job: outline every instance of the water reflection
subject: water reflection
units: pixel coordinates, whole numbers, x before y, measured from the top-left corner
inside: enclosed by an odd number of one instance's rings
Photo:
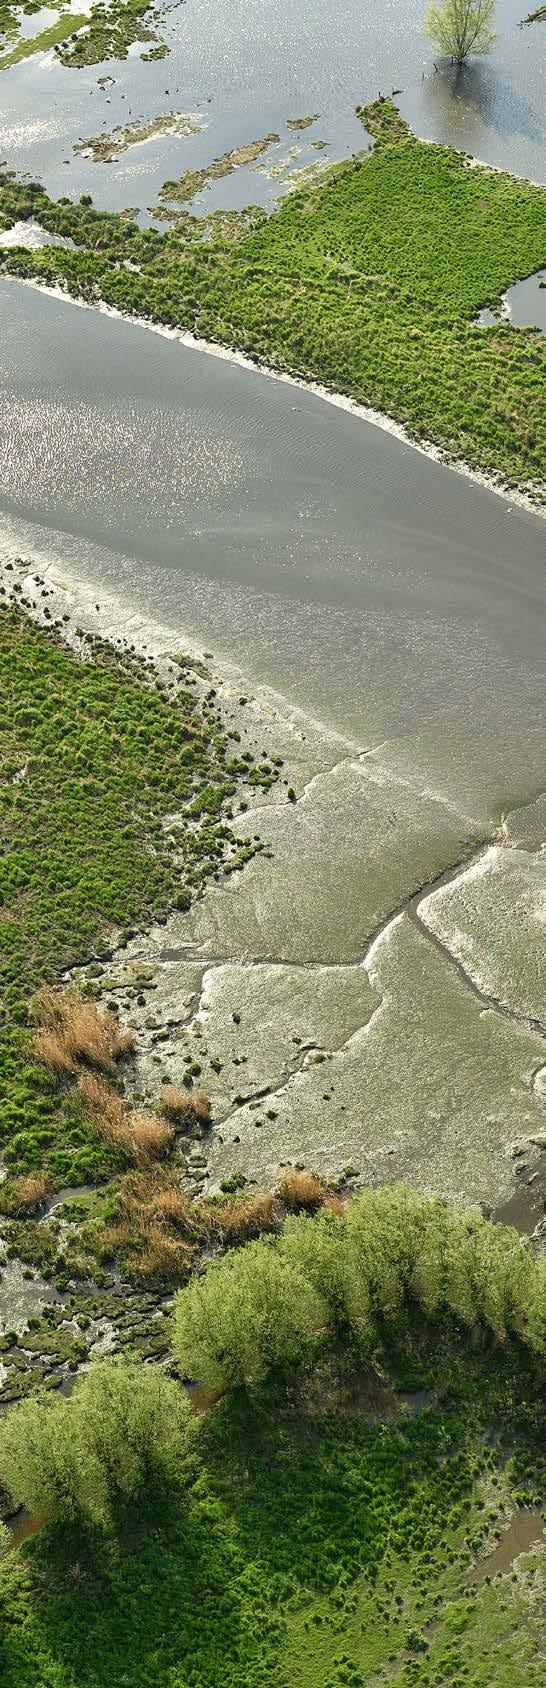
[[[520,86],[516,87],[492,62],[471,61],[459,67],[444,60],[422,82],[423,107],[436,132],[456,147],[478,154],[483,141],[484,129],[488,129],[505,142],[520,137],[539,146],[543,140],[543,127],[534,108]],[[507,153],[505,166],[512,169],[511,154]]]

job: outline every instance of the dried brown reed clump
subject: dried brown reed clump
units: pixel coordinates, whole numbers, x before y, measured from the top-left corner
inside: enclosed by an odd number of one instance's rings
[[[150,1173],[143,1172],[127,1173],[120,1188],[118,1198],[122,1211],[132,1216],[143,1214],[162,1218],[168,1223],[180,1225],[187,1223],[190,1217],[190,1202],[169,1174],[155,1171]]]
[[[87,1106],[97,1133],[109,1144],[122,1150],[128,1159],[137,1165],[145,1165],[161,1156],[166,1151],[172,1140],[172,1133],[166,1124],[152,1116],[130,1108],[127,1104],[105,1080],[92,1074],[81,1074],[79,1081],[79,1092]]]
[[[165,1087],[161,1099],[161,1106],[164,1113],[179,1127],[200,1125],[204,1127],[210,1121],[210,1101],[202,1091],[186,1091],[170,1085]]]
[[[131,1053],[134,1047],[134,1036],[131,1030],[119,1028],[115,1019],[107,1010],[99,1010],[93,1002],[86,999],[76,990],[58,991],[45,987],[36,999],[36,1013],[41,1027],[34,1039],[34,1053],[57,1074],[73,1074],[78,1061],[107,1073],[114,1073],[116,1062]]]
[[[338,1195],[332,1191],[325,1195],[323,1204],[325,1209],[330,1212],[336,1217],[341,1218],[345,1216],[346,1210],[346,1202]]]
[[[63,1042],[56,1032],[44,1029],[36,1033],[33,1040],[33,1051],[35,1058],[48,1068],[51,1073],[57,1078],[61,1078],[73,1076],[77,1069],[74,1061],[67,1051]]]
[[[36,1212],[49,1193],[50,1186],[47,1178],[39,1174],[28,1174],[15,1178],[9,1182],[9,1190],[5,1191],[9,1198],[9,1212],[16,1216],[26,1216]]]
[[[291,1168],[284,1175],[278,1189],[278,1195],[286,1207],[293,1212],[303,1211],[314,1212],[322,1205],[328,1192],[324,1183],[316,1174]]]
[[[246,1200],[233,1200],[215,1209],[213,1213],[214,1223],[220,1233],[222,1241],[226,1244],[242,1243],[263,1233],[275,1231],[279,1228],[279,1220],[274,1196],[268,1192]]]
[[[165,1235],[160,1226],[150,1221],[142,1229],[142,1235],[145,1241],[145,1246],[134,1265],[139,1277],[147,1278],[185,1277],[190,1267],[192,1257],[190,1247],[181,1240]]]

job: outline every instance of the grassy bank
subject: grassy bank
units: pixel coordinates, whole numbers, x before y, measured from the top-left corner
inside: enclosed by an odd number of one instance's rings
[[[267,784],[274,771],[261,772],[235,756],[212,701],[200,706],[188,686],[157,685],[153,668],[129,655],[123,658],[100,640],[82,647],[94,659],[82,661],[62,640],[62,626],[44,632],[18,609],[0,609],[1,799],[3,852],[0,861],[0,1012],[2,1029],[0,1138],[6,1166],[11,1173],[45,1173],[54,1182],[73,1184],[104,1177],[124,1159],[92,1126],[91,1098],[77,1082],[82,1046],[63,1061],[38,1062],[33,1056],[33,1001],[40,988],[58,982],[62,970],[100,957],[109,953],[113,932],[127,935],[139,924],[162,918],[173,905],[184,909],[221,867],[238,865],[258,846],[249,838],[243,848],[230,829],[228,811],[238,780],[253,776]],[[82,1060],[107,1076],[113,1066],[87,1044]],[[45,1001],[37,1014],[47,1035],[52,1031]],[[179,818],[165,828],[166,812]]]
[[[217,340],[348,394],[398,420],[415,438],[433,440],[449,454],[514,481],[538,486],[544,478],[546,435],[543,404],[545,343],[537,333],[503,324],[481,329],[474,320],[481,307],[497,305],[508,285],[542,265],[546,258],[546,194],[542,189],[471,163],[449,148],[417,142],[387,101],[360,113],[375,137],[374,153],[334,167],[289,195],[272,216],[238,230],[238,239],[201,241],[202,226],[183,213],[164,234],[89,208],[51,202],[37,185],[19,186],[4,178],[0,190],[0,215],[5,225],[32,214],[49,230],[72,237],[78,250],[4,251],[0,263],[12,273],[62,285],[76,296],[102,300],[127,312]]]

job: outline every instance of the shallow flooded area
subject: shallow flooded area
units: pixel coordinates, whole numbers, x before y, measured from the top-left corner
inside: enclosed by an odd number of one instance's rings
[[[338,159],[366,146],[355,105],[396,90],[403,116],[422,138],[445,142],[514,173],[544,180],[543,101],[540,25],[520,29],[520,0],[497,0],[496,17],[498,36],[491,58],[472,61],[459,70],[437,57],[422,33],[423,7],[417,0],[385,0],[371,9],[348,0],[336,9],[284,0],[276,10],[273,29],[270,9],[263,0],[227,5],[191,3],[170,8],[159,18],[159,34],[170,50],[164,59],[149,62],[135,41],[126,59],[77,68],[64,68],[51,49],[1,72],[0,157],[18,172],[37,174],[52,196],[90,192],[98,205],[113,209],[136,206],[146,222],[164,181],[207,166],[219,156],[274,131],[281,137],[272,163],[283,165],[281,176],[323,158]],[[109,162],[96,162],[75,151],[87,137],[165,118],[172,110],[193,114],[200,131],[185,138],[165,133]],[[271,202],[283,183],[251,165],[203,196],[195,210]],[[319,120],[313,129],[293,128],[294,122],[316,113]],[[324,154],[312,150],[316,138],[327,143]],[[81,14],[87,6],[74,2]]]

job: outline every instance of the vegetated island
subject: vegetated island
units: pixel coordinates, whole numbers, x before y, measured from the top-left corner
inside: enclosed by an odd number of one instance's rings
[[[402,424],[415,441],[432,442],[448,456],[543,496],[546,438],[544,399],[545,341],[537,331],[502,323],[482,328],[475,319],[482,308],[496,306],[510,284],[542,267],[546,259],[546,192],[543,188],[480,165],[452,149],[415,140],[393,104],[382,100],[359,110],[363,122],[376,141],[372,152],[334,166],[300,184],[268,218],[251,214],[201,222],[183,210],[166,233],[65,200],[52,202],[38,184],[18,184],[5,174],[0,178],[0,222],[5,229],[21,218],[36,217],[46,230],[71,237],[77,249],[3,250],[0,263],[4,271],[61,288],[78,297],[242,351],[259,361],[353,398]]]

